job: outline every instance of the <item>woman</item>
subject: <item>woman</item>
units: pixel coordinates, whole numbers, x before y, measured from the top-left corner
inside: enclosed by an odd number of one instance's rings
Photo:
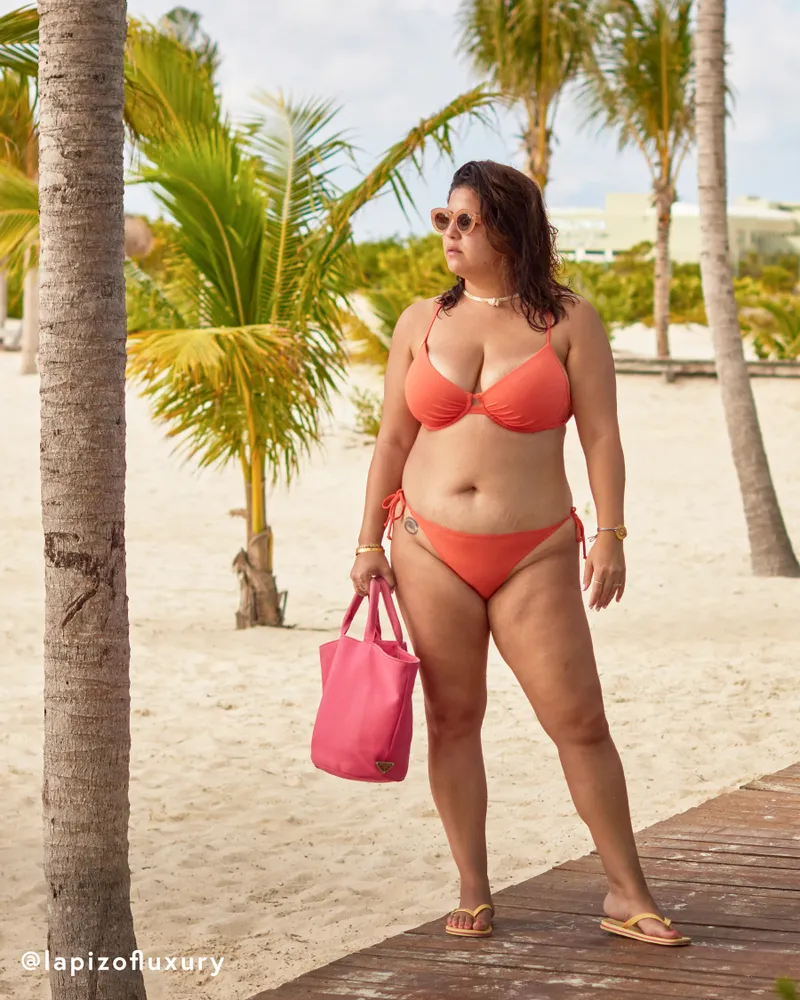
[[[490,935],[494,913],[489,887],[485,833],[487,794],[481,743],[489,636],[519,681],[543,727],[555,742],[576,809],[589,828],[609,880],[603,929],[658,944],[688,944],[663,917],[647,887],[636,852],[622,766],[608,729],[579,579],[579,549],[586,557],[582,589],[591,588],[589,608],[600,610],[621,599],[625,586],[623,506],[624,466],[616,413],[615,373],[607,335],[594,308],[558,283],[554,237],[538,187],[519,171],[488,161],[466,163],[454,175],[447,207],[431,213],[457,284],[442,296],[409,305],[396,324],[386,372],[383,416],[367,481],[365,510],[351,578],[358,593],[367,594],[371,577],[379,575],[395,588],[421,670],[429,738],[430,785],[461,879],[460,905],[448,917],[446,932],[466,936]],[[574,413],[598,517],[597,539],[586,556],[583,528],[572,503],[563,457],[565,425]],[[393,544],[391,567],[380,542],[386,524]]]

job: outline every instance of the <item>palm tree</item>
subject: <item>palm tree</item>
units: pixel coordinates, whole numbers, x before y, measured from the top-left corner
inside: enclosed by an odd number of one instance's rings
[[[107,0],[101,6],[77,0],[40,0],[40,172],[42,287],[41,310],[41,477],[45,570],[44,681],[44,865],[48,904],[48,945],[53,956],[129,956],[137,949],[131,912],[128,852],[130,727],[130,659],[125,550],[125,292],[123,266],[123,61],[126,30],[125,0]],[[68,968],[51,970],[51,992],[55,998],[102,996],[108,1000],[144,1000],[145,992],[140,969],[109,970],[72,976]]]
[[[650,172],[657,223],[654,286],[654,314],[658,357],[669,357],[670,280],[671,274],[669,246],[672,206],[676,199],[676,184],[682,163],[694,140],[694,111],[691,0],[611,0],[599,25],[592,57],[586,61],[583,94],[588,110],[588,121],[618,132],[620,149],[633,145],[643,154]]]
[[[233,561],[242,585],[237,627],[283,624],[285,594],[279,593],[273,567],[273,535],[266,516],[266,485],[295,475],[301,459],[319,439],[319,425],[344,366],[342,329],[346,321],[352,247],[350,224],[355,212],[386,188],[393,188],[403,203],[408,200],[401,167],[410,161],[420,169],[420,155],[429,138],[445,153],[451,153],[451,120],[462,113],[478,114],[491,97],[479,89],[462,96],[408,133],[353,190],[341,193],[331,179],[336,166],[354,153],[344,136],[334,131],[335,109],[327,102],[292,103],[261,94],[263,111],[239,130],[223,115],[212,74],[192,51],[175,58],[170,37],[143,29],[130,51],[130,68],[141,98],[127,113],[140,138],[140,181],[148,183],[175,224],[169,272],[178,278],[160,283],[132,264],[128,265],[131,323],[129,329],[129,373],[151,401],[156,418],[167,422],[188,456],[208,465],[237,461],[242,468],[246,503],[246,546]]]
[[[725,0],[698,0],[696,39],[696,61],[698,176],[701,234],[701,272],[706,311],[713,332],[717,370],[733,459],[739,481],[749,538],[753,572],[764,576],[800,576],[800,568],[787,533],[772,481],[744,356],[731,268],[726,205],[727,185],[725,142]]]
[[[461,32],[460,47],[471,59],[476,69],[488,77],[496,88],[510,101],[521,104],[524,110],[525,122],[522,138],[526,154],[526,171],[544,191],[549,177],[554,125],[559,98],[565,86],[575,78],[591,45],[594,30],[593,11],[597,0],[463,0],[459,12]]]

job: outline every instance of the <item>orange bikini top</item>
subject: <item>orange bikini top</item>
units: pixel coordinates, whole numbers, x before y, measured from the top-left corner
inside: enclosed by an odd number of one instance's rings
[[[408,370],[405,386],[407,404],[415,418],[429,430],[442,429],[456,422],[469,413],[483,414],[501,426],[513,431],[531,433],[552,429],[566,424],[572,414],[569,380],[551,345],[550,333],[552,317],[548,317],[546,346],[483,391],[476,393],[466,391],[440,373],[431,363],[427,346],[428,336],[442,306],[438,306],[425,337]]]

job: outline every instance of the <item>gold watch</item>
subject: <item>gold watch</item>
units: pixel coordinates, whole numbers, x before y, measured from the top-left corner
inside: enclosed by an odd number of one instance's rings
[[[619,540],[623,540],[627,537],[628,531],[624,524],[621,524],[613,527],[603,528],[598,528],[596,532],[607,531],[613,531]]]

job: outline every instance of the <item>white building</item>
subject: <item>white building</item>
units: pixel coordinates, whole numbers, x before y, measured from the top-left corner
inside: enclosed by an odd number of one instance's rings
[[[651,194],[608,194],[603,208],[549,208],[551,223],[558,229],[558,249],[566,259],[610,261],[618,254],[643,241],[656,242],[656,219]],[[730,246],[734,263],[749,253],[800,253],[800,202],[784,203],[771,202],[755,197],[744,197],[736,200],[728,209]],[[678,202],[673,205],[670,247],[670,257],[677,262],[699,262],[700,238],[698,205]]]

